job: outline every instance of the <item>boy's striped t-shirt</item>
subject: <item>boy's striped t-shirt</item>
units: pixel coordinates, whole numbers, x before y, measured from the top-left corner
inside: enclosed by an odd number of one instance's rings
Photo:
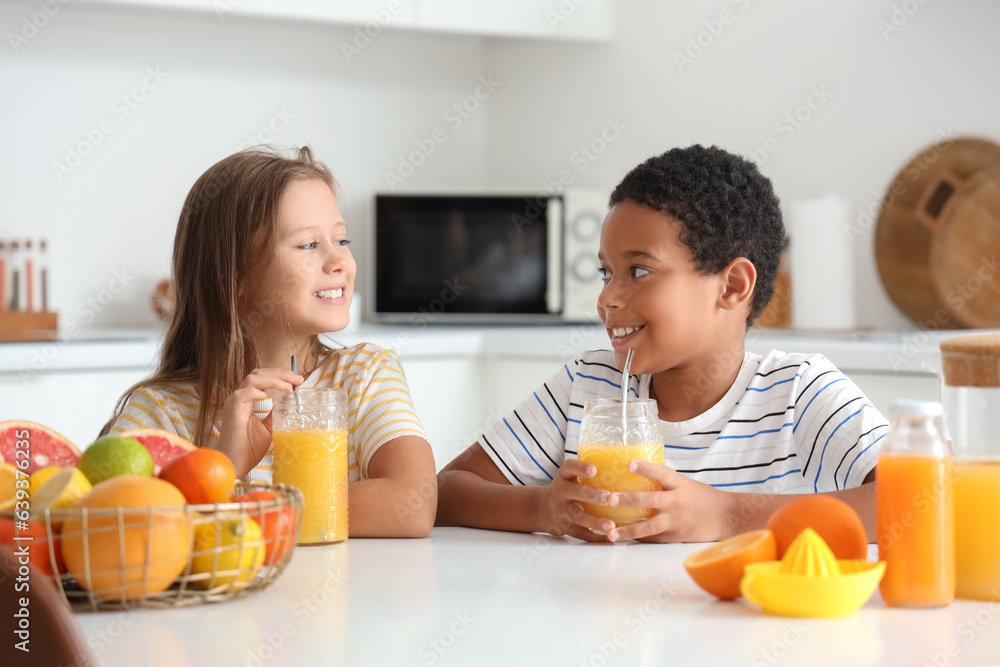
[[[349,481],[367,479],[369,462],[380,446],[397,437],[413,435],[426,439],[412,402],[401,363],[395,353],[370,343],[361,344],[336,350],[326,356],[300,386],[304,388],[345,388],[348,392],[348,407]],[[194,384],[178,384],[169,386],[147,386],[136,389],[109,432],[118,433],[135,428],[162,428],[193,441],[201,401]],[[272,451],[270,447],[267,453],[258,465],[247,474],[245,480],[268,482],[272,480]],[[271,403],[269,399],[255,404],[255,415],[262,420],[271,411]],[[219,420],[211,428],[211,447],[219,437]]]
[[[770,493],[808,493],[858,487],[876,464],[879,446],[890,424],[851,380],[822,355],[790,354],[772,350],[765,358],[747,351],[736,379],[726,395],[706,412],[685,422],[660,422],[666,465],[696,480],[725,490]],[[586,400],[621,397],[621,376],[611,350],[587,351],[560,369],[504,419],[487,430],[478,441],[512,484],[549,484],[566,457],[576,457],[580,424]],[[649,398],[650,375],[630,376],[629,397]]]

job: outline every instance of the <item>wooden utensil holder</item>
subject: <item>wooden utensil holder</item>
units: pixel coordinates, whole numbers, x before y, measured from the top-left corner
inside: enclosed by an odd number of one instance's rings
[[[23,342],[56,340],[58,331],[58,313],[53,311],[0,311],[0,342]]]

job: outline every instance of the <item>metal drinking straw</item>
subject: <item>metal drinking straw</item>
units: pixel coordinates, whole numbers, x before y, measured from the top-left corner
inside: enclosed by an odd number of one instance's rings
[[[627,401],[628,387],[630,375],[630,368],[633,356],[634,348],[629,348],[627,354],[622,373],[621,388],[621,409],[622,425],[623,429],[622,434],[622,446],[627,445]]]
[[[296,400],[296,406],[299,413],[301,413],[303,408],[301,396],[297,394],[298,385],[294,385],[292,390]],[[297,355],[291,355],[291,371],[296,374],[298,374],[298,364]]]

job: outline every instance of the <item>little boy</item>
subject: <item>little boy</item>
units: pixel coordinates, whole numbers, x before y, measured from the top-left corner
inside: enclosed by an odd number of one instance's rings
[[[713,541],[762,526],[773,510],[800,494],[825,492],[850,504],[861,516],[870,538],[874,539],[875,471],[879,444],[889,425],[857,386],[821,355],[770,353],[764,357],[744,351],[744,335],[771,299],[785,239],[779,204],[771,184],[752,163],[717,148],[697,145],[653,157],[631,171],[613,191],[601,234],[599,256],[604,284],[597,307],[613,349],[585,352],[562,368],[503,420],[439,473],[438,524],[567,535],[590,541]],[[634,350],[628,389],[632,397],[656,399],[667,465],[630,461],[629,470],[661,484],[662,492],[611,493],[580,484],[576,478],[594,477],[597,468],[577,460],[577,438],[585,400],[620,397],[621,370],[629,347]],[[621,527],[583,511],[581,502],[658,509],[649,520]]]

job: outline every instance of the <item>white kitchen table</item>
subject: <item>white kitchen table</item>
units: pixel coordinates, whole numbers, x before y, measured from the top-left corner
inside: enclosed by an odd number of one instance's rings
[[[590,544],[543,535],[510,534],[461,528],[434,528],[430,538],[418,540],[353,539],[338,546],[297,548],[287,570],[269,587],[238,600],[179,609],[76,613],[76,617],[101,665],[134,667],[336,665],[366,667],[380,665],[561,665],[600,667],[607,665],[936,665],[1000,664],[1000,602],[957,601],[943,610],[886,609],[877,594],[854,618],[831,620],[770,617],[744,601],[718,601],[698,589],[682,568],[683,558],[704,545]]]

